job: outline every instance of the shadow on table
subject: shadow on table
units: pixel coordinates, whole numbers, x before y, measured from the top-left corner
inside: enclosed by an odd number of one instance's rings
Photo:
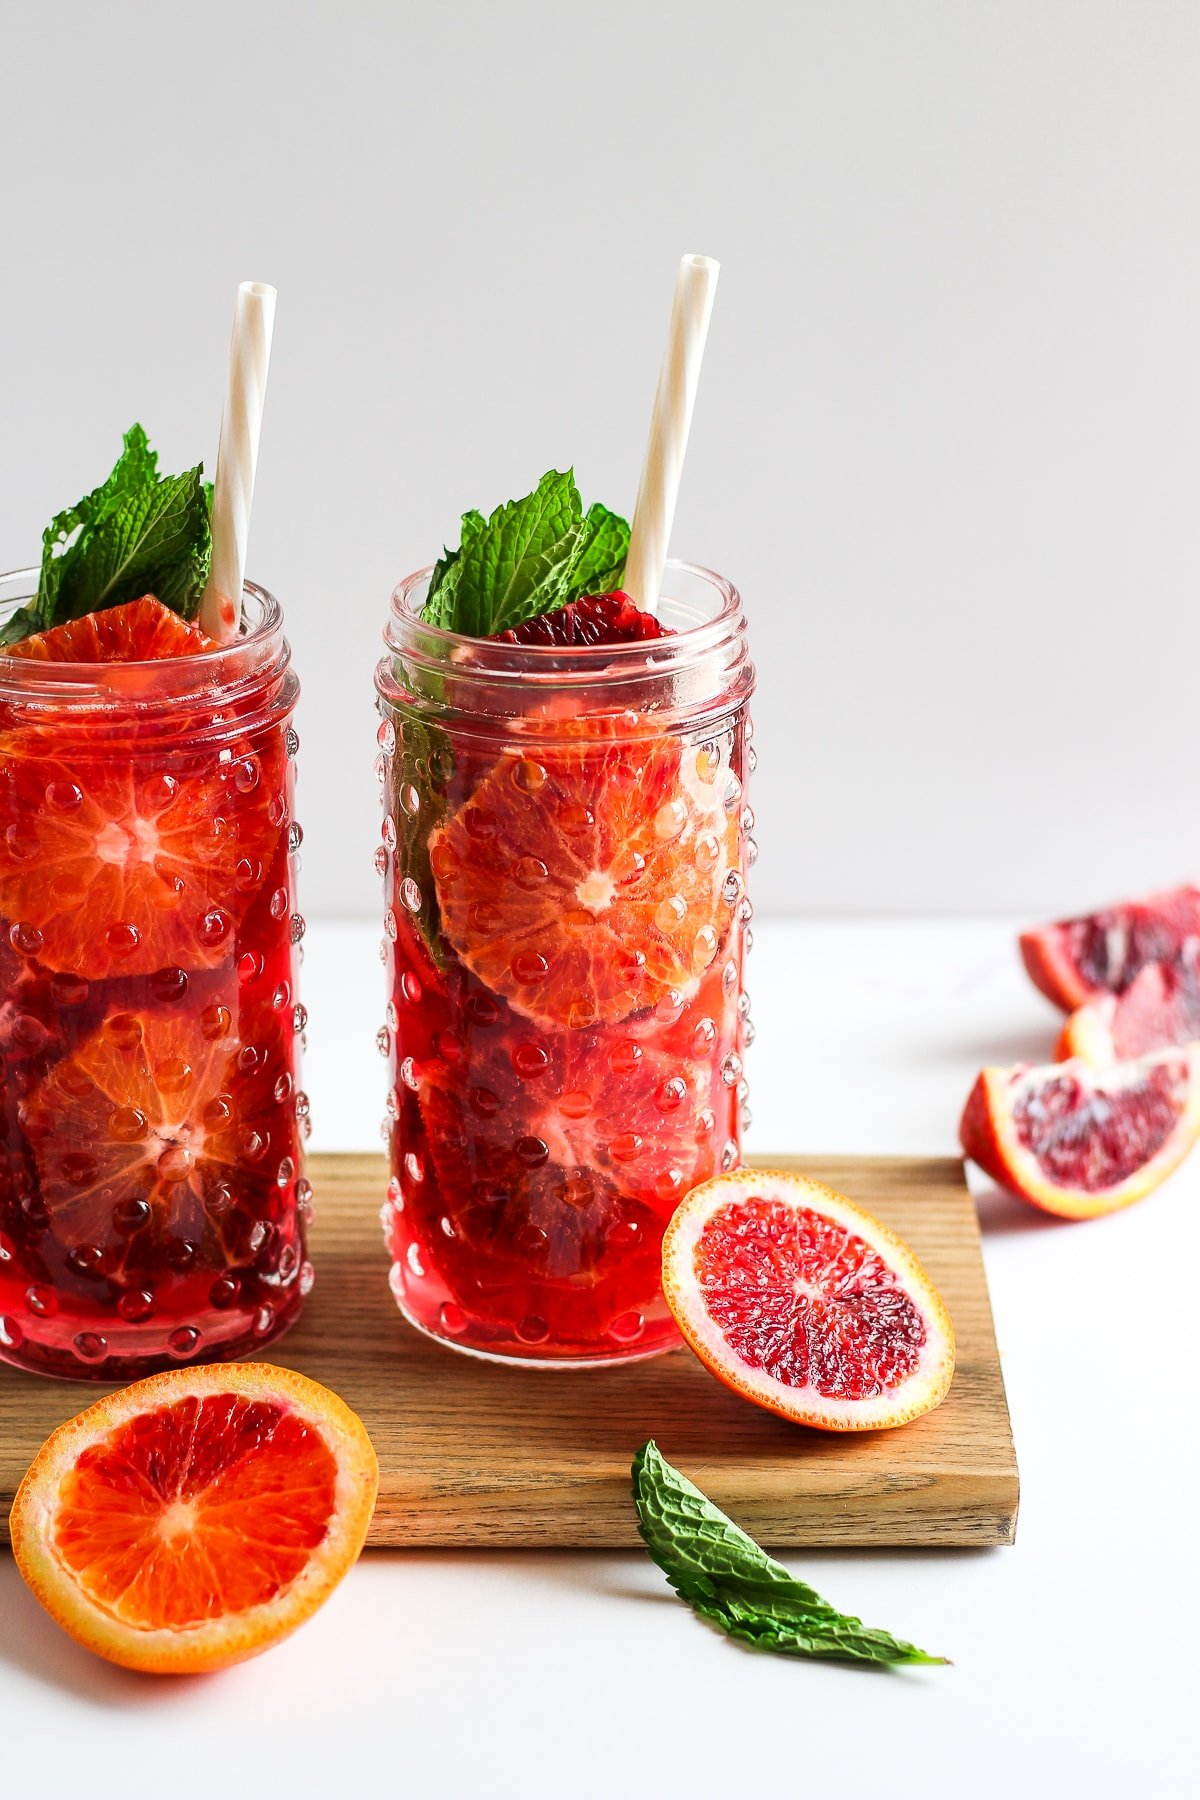
[[[97,1706],[127,1709],[161,1704],[179,1697],[181,1690],[211,1679],[205,1676],[175,1676],[167,1679],[140,1674],[117,1667],[76,1644],[46,1613],[23,1582],[10,1558],[0,1558],[0,1611],[5,1626],[0,1634],[0,1666],[8,1665],[78,1699]]]
[[[1052,1215],[988,1182],[980,1186],[970,1183],[982,1233],[986,1236],[1018,1235],[1073,1228],[1077,1222]]]

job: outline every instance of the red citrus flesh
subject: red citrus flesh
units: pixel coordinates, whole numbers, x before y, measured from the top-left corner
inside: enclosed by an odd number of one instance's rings
[[[1089,1218],[1128,1206],[1160,1184],[1181,1162],[1200,1135],[1200,1053],[1183,1046],[1097,1071],[1081,1059],[1042,1067],[988,1068],[981,1073],[966,1104],[959,1131],[964,1152],[1001,1186],[1047,1211],[1067,1219]]]
[[[39,1171],[41,1196],[54,1237],[70,1250],[94,1250],[108,1279],[145,1265],[181,1240],[199,1246],[214,1238],[230,1257],[247,1254],[255,1223],[252,1196],[277,1192],[294,1174],[298,1153],[290,1109],[277,1102],[276,1087],[288,1074],[282,1047],[238,1041],[229,1008],[217,1002],[201,1010],[109,1014],[79,1050],[57,1062],[17,1110]]]
[[[430,836],[430,856],[444,933],[464,964],[527,1019],[578,1029],[624,1019],[675,992],[689,994],[716,960],[731,912],[721,893],[731,874],[740,884],[737,824],[741,800],[741,782],[705,748],[684,747],[634,714],[559,724],[556,739],[529,752],[507,751],[450,820]]]
[[[224,757],[171,744],[157,760],[147,752],[136,767],[118,745],[57,749],[53,732],[38,732],[16,742],[0,773],[0,914],[14,923],[25,951],[49,969],[94,978],[146,974],[172,965],[194,970],[216,967],[231,954],[235,924],[259,887],[284,825],[282,754],[252,753],[244,743]]]
[[[663,1286],[669,1306],[688,1344],[710,1371],[735,1392],[792,1421],[837,1432],[903,1425],[938,1405],[948,1391],[954,1368],[954,1333],[943,1302],[911,1250],[878,1220],[823,1185],[791,1173],[744,1169],[694,1188],[678,1209],[663,1240]]]
[[[1117,903],[1097,912],[1033,929],[1020,935],[1020,949],[1028,974],[1042,993],[1067,1011],[1077,1007],[1096,994],[1124,992],[1144,967],[1152,963],[1194,959],[1200,950],[1200,888],[1186,884],[1140,899]]]
[[[14,1554],[21,1573],[54,1619],[83,1645],[124,1666],[156,1673],[192,1673],[226,1666],[261,1651],[290,1633],[322,1603],[356,1558],[365,1539],[377,1485],[377,1462],[362,1422],[333,1394],[305,1377],[267,1365],[227,1365],[158,1375],[102,1400],[52,1434],[18,1490],[11,1521]]]
[[[1097,1066],[1138,1057],[1153,1050],[1200,1041],[1200,984],[1193,973],[1179,964],[1153,964],[1145,966],[1121,995],[1099,995],[1071,1013],[1060,1036],[1055,1056],[1062,1061],[1078,1055]]]
[[[604,645],[646,641],[673,636],[673,632],[652,615],[641,610],[627,593],[617,591],[610,594],[586,597],[497,634],[494,641],[552,647]]]
[[[149,594],[136,601],[85,615],[24,639],[7,648],[6,654],[25,659],[85,664],[144,661],[190,655],[215,647],[197,626],[190,624]]]
[[[722,1045],[711,980],[678,1018],[584,1033],[538,1032],[486,995],[461,1019],[470,1043],[459,1032],[442,1031],[434,1054],[410,1078],[418,1083],[420,1126],[404,1140],[427,1151],[431,1169],[419,1185],[406,1181],[405,1214],[421,1228],[428,1254],[464,1306],[486,1286],[489,1315],[515,1326],[527,1318],[543,1319],[559,1338],[602,1341],[610,1320],[647,1308],[657,1296],[661,1229],[689,1184],[717,1168],[732,1127],[733,1092],[722,1076]],[[494,1020],[486,1031],[470,1023],[480,1016]]]

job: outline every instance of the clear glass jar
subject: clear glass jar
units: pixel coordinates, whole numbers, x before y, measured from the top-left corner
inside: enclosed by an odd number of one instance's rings
[[[608,1363],[653,1354],[679,1342],[659,1284],[661,1232],[684,1192],[739,1162],[748,1018],[741,971],[749,937],[745,871],[755,855],[746,789],[752,672],[739,594],[722,578],[690,565],[670,563],[659,617],[674,635],[635,644],[562,649],[474,640],[420,622],[430,570],[397,587],[377,679],[384,816],[377,866],[384,877],[388,1010],[379,1046],[389,1059],[388,1130],[392,1175],[383,1217],[396,1302],[413,1325],[454,1347],[507,1361]]]
[[[148,662],[57,663],[0,655],[0,1358],[22,1367],[65,1376],[122,1379],[180,1362],[220,1360],[261,1348],[293,1322],[313,1277],[304,1249],[309,1188],[301,1169],[308,1104],[297,1083],[303,1013],[296,996],[295,948],[304,926],[295,906],[294,711],[298,689],[276,599],[247,583],[242,636],[231,646]],[[0,619],[35,590],[36,570],[0,579]]]

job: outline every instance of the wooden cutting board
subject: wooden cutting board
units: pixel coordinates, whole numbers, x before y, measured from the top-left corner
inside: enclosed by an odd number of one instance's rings
[[[266,1354],[333,1387],[363,1417],[378,1451],[382,1479],[369,1544],[383,1546],[626,1546],[638,1542],[628,1485],[631,1455],[648,1436],[737,1521],[771,1546],[956,1546],[1012,1543],[1015,1532],[1019,1479],[982,1261],[976,1214],[957,1160],[777,1158],[773,1165],[802,1168],[875,1212],[910,1242],[941,1290],[956,1326],[958,1361],[951,1393],[937,1411],[897,1431],[835,1436],[792,1426],[731,1395],[684,1350],[622,1368],[524,1370],[489,1364],[440,1348],[405,1325],[390,1296],[378,1214],[387,1179],[382,1157],[317,1155],[310,1160],[317,1213],[312,1242],[318,1280],[299,1325]],[[0,1512],[6,1522],[16,1486],[47,1433],[105,1391],[101,1384],[49,1381],[0,1365]]]

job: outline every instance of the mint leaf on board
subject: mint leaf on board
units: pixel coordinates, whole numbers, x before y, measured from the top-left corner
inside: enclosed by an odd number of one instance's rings
[[[650,1554],[679,1596],[697,1612],[731,1636],[755,1649],[794,1656],[889,1666],[946,1663],[946,1658],[932,1656],[884,1631],[864,1627],[858,1618],[842,1614],[768,1555],[663,1457],[652,1439],[640,1448],[633,1462],[633,1492],[640,1533]]]
[[[211,555],[212,485],[202,482],[200,465],[178,476],[158,477],[156,457],[140,424],[124,433],[122,453],[107,480],[77,503],[59,513],[43,533],[43,551],[37,598],[8,617],[0,629],[0,648],[61,623],[153,593],[164,604],[187,619],[195,615],[208,578]]]
[[[549,471],[530,495],[499,507],[486,519],[476,510],[463,515],[461,544],[455,551],[447,550],[435,566],[422,616],[427,623],[475,637],[488,637],[553,610],[588,593],[613,590],[623,576],[629,534],[626,522],[600,505],[591,506],[586,515],[571,471]]]

